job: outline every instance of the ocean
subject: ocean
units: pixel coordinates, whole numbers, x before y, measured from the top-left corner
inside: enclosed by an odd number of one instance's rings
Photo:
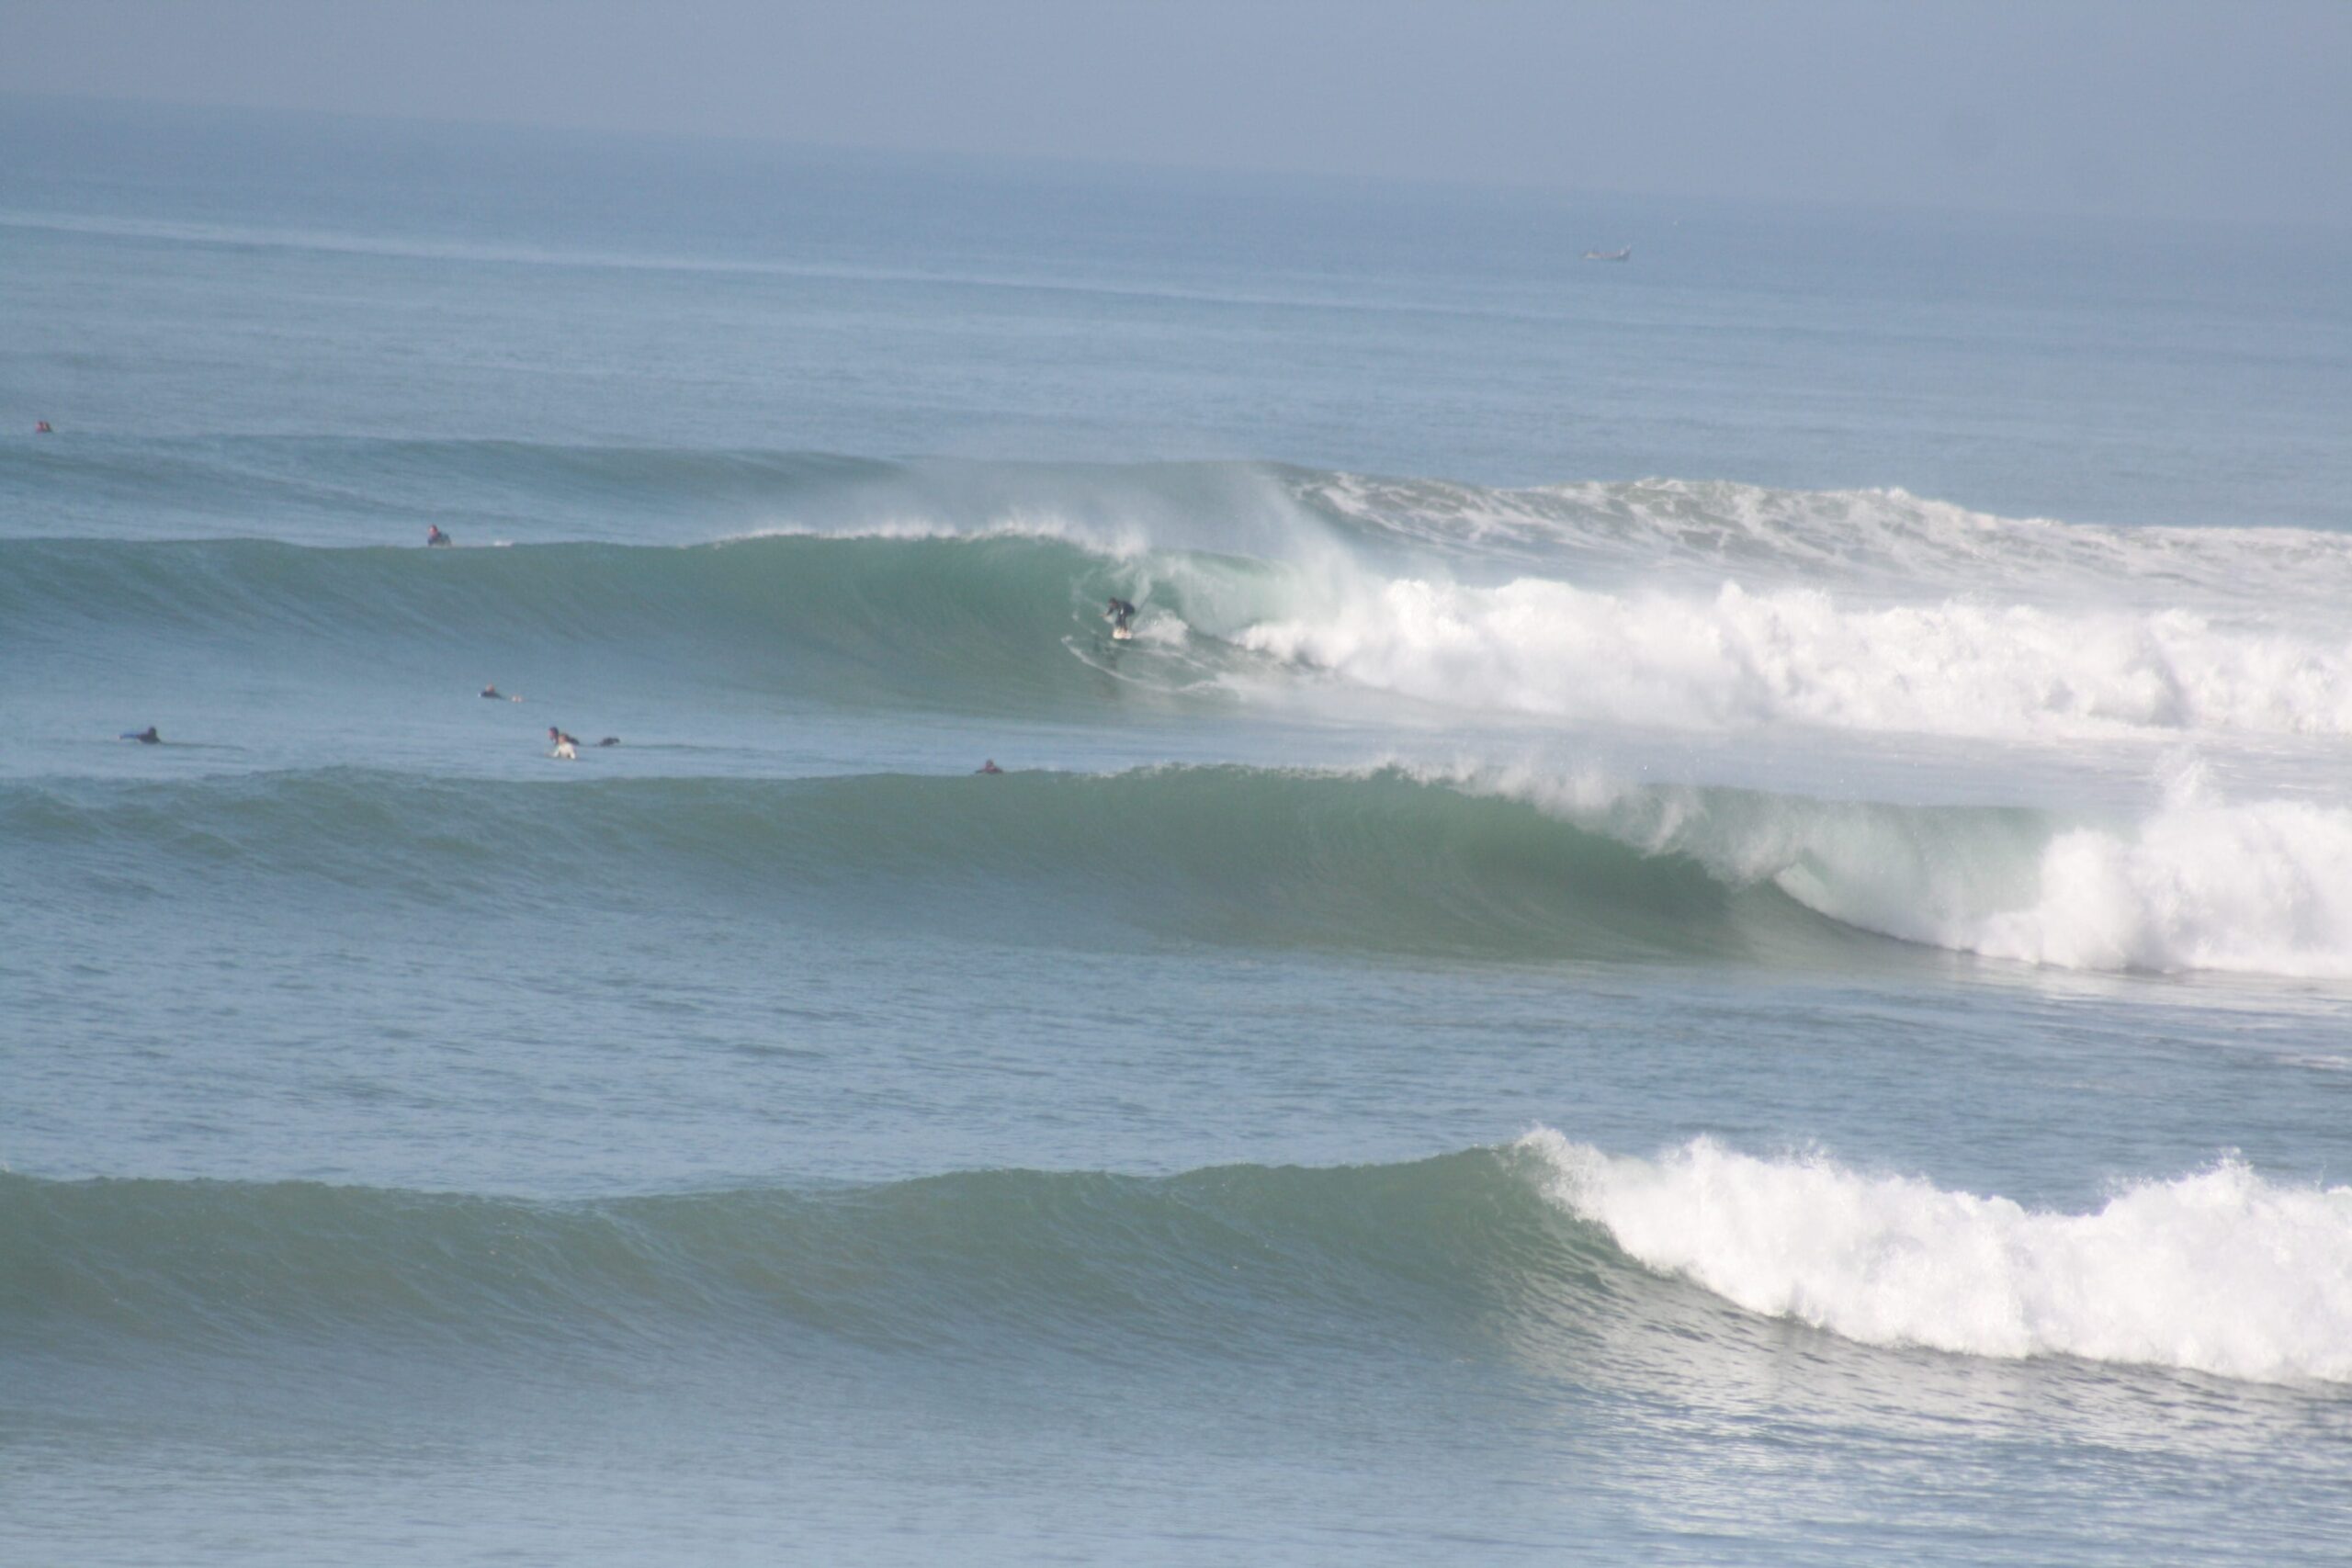
[[[2352,233],[1960,214],[1815,209],[948,158],[0,99],[0,1558],[12,1562],[2342,1563],[2352,1545]]]

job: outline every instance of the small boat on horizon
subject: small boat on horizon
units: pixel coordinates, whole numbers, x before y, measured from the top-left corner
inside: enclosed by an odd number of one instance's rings
[[[1623,262],[1629,259],[1632,253],[1632,246],[1628,246],[1612,252],[1588,249],[1583,254],[1583,259],[1589,261]]]

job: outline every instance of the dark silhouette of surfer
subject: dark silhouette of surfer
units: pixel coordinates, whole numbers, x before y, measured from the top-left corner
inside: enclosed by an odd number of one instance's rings
[[[156,727],[152,725],[144,730],[138,732],[122,732],[120,739],[130,739],[151,745],[161,743],[161,739]]]
[[[1133,603],[1114,596],[1109,601],[1103,618],[1112,625],[1114,637],[1125,639],[1131,636],[1131,624],[1137,612]]]
[[[48,420],[40,420],[36,423],[35,434],[53,434],[52,427]]]
[[[985,761],[982,766],[976,770],[976,774],[984,775],[998,775],[1005,772],[991,759]]]
[[[427,547],[442,547],[450,546],[453,542],[450,537],[435,525],[428,525]]]
[[[493,684],[485,684],[480,694],[481,697],[491,700],[502,700],[503,696]]]

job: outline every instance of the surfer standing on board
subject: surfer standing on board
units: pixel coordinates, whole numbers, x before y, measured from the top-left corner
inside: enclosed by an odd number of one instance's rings
[[[1133,603],[1114,596],[1109,601],[1103,618],[1112,625],[1114,639],[1126,640],[1132,637],[1131,623],[1137,611]]]

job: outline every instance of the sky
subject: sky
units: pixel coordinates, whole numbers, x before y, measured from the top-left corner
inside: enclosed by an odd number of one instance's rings
[[[1405,0],[993,0],[956,5],[897,0],[674,0],[669,5],[535,0],[209,0],[202,5],[0,0],[0,91],[488,122],[741,137],[795,143],[1709,197],[2352,225],[2352,0],[1952,0],[1935,6],[1849,0],[1408,3]]]

